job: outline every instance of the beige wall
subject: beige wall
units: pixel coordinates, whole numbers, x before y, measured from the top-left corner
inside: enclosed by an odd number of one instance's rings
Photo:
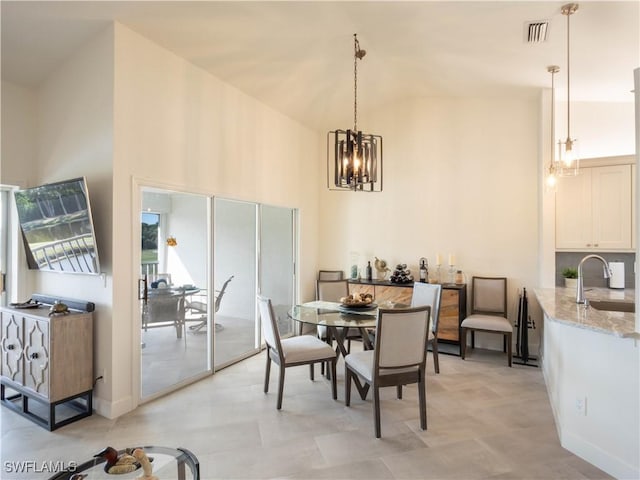
[[[509,305],[515,304],[518,289],[537,286],[538,280],[539,101],[504,98],[422,98],[394,105],[373,114],[362,115],[361,127],[370,133],[382,134],[384,141],[384,191],[378,194],[322,191],[322,235],[320,263],[323,267],[339,267],[347,270],[350,250],[359,252],[366,262],[376,256],[387,260],[390,264],[407,263],[415,275],[420,257],[427,257],[432,270],[437,252],[445,263],[449,253],[454,254],[459,265],[469,279],[473,275],[507,276],[509,280]]]

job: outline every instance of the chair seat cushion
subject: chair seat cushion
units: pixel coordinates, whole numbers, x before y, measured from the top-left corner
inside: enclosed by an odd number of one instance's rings
[[[465,318],[461,324],[461,328],[466,328],[488,330],[502,332],[510,332],[513,330],[510,322],[505,318],[500,316],[479,314],[474,314]]]
[[[345,357],[345,364],[352,370],[368,382],[371,382],[373,378],[374,351],[372,350],[353,352]],[[381,376],[393,374],[417,371],[419,367],[415,366],[398,369],[381,369],[380,374]]]
[[[284,359],[286,364],[292,364],[300,362],[331,359],[336,357],[336,353],[331,346],[315,337],[310,335],[303,335],[281,340]]]

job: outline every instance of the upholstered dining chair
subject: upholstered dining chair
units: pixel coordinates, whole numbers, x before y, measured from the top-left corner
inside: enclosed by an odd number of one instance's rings
[[[266,345],[267,361],[266,365],[264,391],[268,394],[270,369],[272,361],[279,365],[279,379],[277,403],[277,409],[281,410],[286,368],[301,365],[310,365],[310,379],[314,379],[313,364],[318,363],[330,362],[331,368],[332,396],[335,401],[337,397],[336,369],[337,355],[331,346],[316,337],[309,335],[297,336],[281,339],[274,310],[270,299],[262,296],[257,297],[263,333]]]
[[[507,352],[509,368],[512,366],[512,326],[507,317],[507,279],[503,277],[479,277],[473,276],[472,281],[471,304],[471,314],[464,319],[461,324],[461,358],[465,360],[467,345],[467,332],[472,331],[472,347],[475,347],[474,336],[475,331],[503,334],[503,351]]]
[[[345,405],[350,407],[350,400],[352,377],[358,375],[364,382],[367,390],[371,387],[373,391],[374,422],[376,439],[381,437],[380,397],[379,392],[380,387],[397,386],[399,399],[402,386],[413,383],[418,383],[420,422],[421,429],[427,430],[426,395],[425,370],[428,333],[430,329],[430,306],[421,306],[404,309],[379,309],[377,323],[374,349],[350,353],[345,358]]]
[[[438,334],[438,328],[442,290],[441,284],[432,284],[416,282],[413,287],[411,306],[414,307],[422,305],[429,305],[431,308],[431,328],[429,332],[428,343],[432,345],[432,349],[434,364],[434,372],[439,375],[438,342],[437,343]]]
[[[321,301],[340,302],[340,298],[348,296],[349,292],[348,280],[344,279],[345,280],[318,280],[316,284],[316,298]],[[347,350],[350,351],[352,339],[361,339],[361,333],[356,329],[352,328],[347,331],[345,338],[347,341]],[[324,340],[327,340],[327,331],[326,327],[318,326],[318,337]]]
[[[319,270],[317,279],[322,281],[323,280],[343,280],[344,278],[344,272],[341,270]]]

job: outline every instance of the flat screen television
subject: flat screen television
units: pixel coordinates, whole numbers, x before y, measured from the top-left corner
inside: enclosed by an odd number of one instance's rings
[[[14,196],[29,269],[68,273],[100,274],[100,267],[88,192],[85,177],[14,191]]]

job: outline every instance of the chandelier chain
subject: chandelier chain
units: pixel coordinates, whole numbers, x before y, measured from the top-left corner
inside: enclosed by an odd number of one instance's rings
[[[357,39],[357,34],[354,34],[354,132],[357,132],[357,64],[359,48],[359,43]]]

